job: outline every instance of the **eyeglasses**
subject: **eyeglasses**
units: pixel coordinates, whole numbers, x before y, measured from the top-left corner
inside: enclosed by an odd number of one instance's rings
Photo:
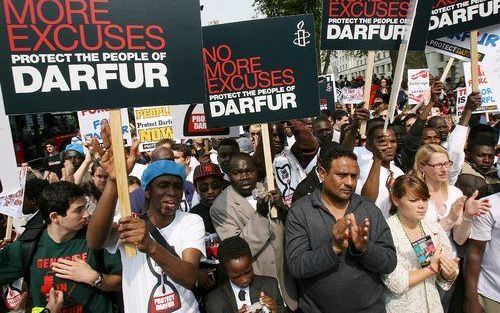
[[[199,191],[204,193],[205,192],[209,191],[210,187],[213,190],[221,189],[222,188],[222,184],[218,182],[215,182],[211,184],[203,184],[199,186],[198,187]]]
[[[433,164],[425,164],[435,169],[441,169],[446,168],[448,169],[453,165],[453,161],[448,161],[448,162]]]

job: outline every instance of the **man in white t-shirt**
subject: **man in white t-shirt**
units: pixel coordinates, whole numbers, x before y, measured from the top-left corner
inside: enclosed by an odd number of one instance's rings
[[[405,174],[394,163],[394,159],[396,155],[397,147],[397,142],[395,134],[390,127],[384,135],[384,125],[378,125],[369,129],[367,136],[367,141],[366,146],[368,150],[372,152],[373,158],[364,164],[360,161],[360,178],[358,182],[356,193],[363,195],[374,202],[380,209],[386,219],[389,215],[391,205],[389,189],[394,179]]]
[[[129,216],[120,218],[118,229],[112,228],[112,219],[117,198],[117,188],[112,171],[112,162],[102,161],[110,176],[88,228],[87,236],[90,248],[106,246],[111,253],[120,248],[123,271],[123,298],[125,313],[186,312],[199,312],[197,302],[191,290],[196,284],[200,258],[205,255],[204,226],[202,219],[196,215],[184,212],[179,209],[183,193],[183,186],[186,175],[184,167],[170,160],[160,160],[152,162],[143,173],[140,185],[145,192],[147,215],[140,217]],[[132,257],[125,256],[124,244],[134,244],[138,251],[136,256]]]
[[[473,219],[465,269],[465,281],[466,293],[465,308],[468,313],[482,312],[489,313],[495,313],[500,312],[500,205],[500,193],[488,197],[493,208],[487,213],[481,215]]]

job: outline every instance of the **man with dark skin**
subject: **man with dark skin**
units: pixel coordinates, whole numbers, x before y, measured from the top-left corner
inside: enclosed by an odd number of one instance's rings
[[[313,118],[311,117],[307,118],[304,118],[300,120],[304,125],[308,127],[312,130],[313,128]]]
[[[354,193],[359,175],[359,168],[354,153],[337,147],[331,149],[322,161],[319,173],[323,182],[314,192],[295,202],[288,215],[286,226],[286,259],[292,275],[297,279],[302,288],[300,307],[304,312],[329,312],[333,310],[340,312],[385,312],[384,287],[379,274],[392,272],[396,266],[397,258],[390,230],[380,210],[374,205],[362,197]],[[355,299],[355,301],[346,301],[346,299]]]
[[[153,306],[150,310],[159,309],[151,297],[158,297],[156,286],[159,279],[167,290],[166,294],[172,297],[182,310],[182,312],[198,312],[196,300],[190,289],[195,287],[200,259],[205,250],[203,237],[205,233],[202,220],[199,216],[178,210],[182,200],[185,171],[183,167],[170,160],[160,160],[152,162],[144,171],[141,181],[146,198],[146,215],[141,218],[132,215],[120,218],[118,230],[112,227],[113,220],[118,194],[114,169],[112,147],[100,159],[109,176],[105,188],[90,222],[87,233],[88,245],[93,249],[106,246],[111,251],[121,250],[123,269],[123,288],[125,312],[141,312],[148,306]],[[169,248],[153,239],[147,227],[147,218],[171,247]],[[137,144],[134,144],[126,161],[128,172],[132,169],[135,159]],[[125,256],[124,244],[135,245],[139,253],[133,258]]]
[[[209,238],[205,237],[205,242],[213,243],[216,236],[216,232],[210,216],[210,208],[217,197],[222,193],[223,175],[218,166],[211,163],[202,163],[194,169],[193,179],[196,190],[200,196],[200,203],[192,208],[190,212],[191,213],[199,215],[203,220],[206,233],[210,236]],[[215,286],[215,274],[216,267],[202,262],[200,265],[198,280],[198,284],[205,289],[204,294]],[[208,252],[209,247],[207,247]]]
[[[271,313],[281,313],[285,311],[276,278],[254,275],[252,263],[252,255],[249,245],[241,237],[235,236],[226,239],[222,242],[219,248],[219,253],[220,259],[223,269],[227,275],[227,280],[208,296],[206,304],[207,313],[230,312],[247,313],[250,305],[259,302],[270,310]]]
[[[443,117],[437,116],[432,116],[428,121],[427,125],[436,129],[439,131],[441,142],[447,142],[448,136],[450,132],[449,126],[447,122]]]
[[[384,135],[384,126],[375,126],[368,133],[366,146],[368,150],[372,151],[373,155],[373,162],[370,169],[361,191],[361,195],[366,197],[377,205],[381,210],[385,217],[388,217],[391,204],[389,192],[393,180],[399,176],[404,174],[401,170],[394,165],[394,160],[396,156],[397,148],[397,140],[393,129],[390,127]]]
[[[227,188],[230,184],[229,179],[227,175],[229,171],[229,163],[233,156],[241,151],[238,144],[234,139],[230,138],[225,138],[220,141],[219,146],[217,152],[217,160],[221,169],[223,173],[225,173],[223,189]]]
[[[256,274],[277,278],[286,303],[294,311],[297,307],[295,286],[284,265],[284,230],[283,221],[288,208],[284,203],[279,192],[275,191],[265,192],[262,185],[257,183],[257,167],[254,159],[245,153],[238,153],[231,159],[229,175],[232,184],[222,192],[213,203],[210,212],[214,226],[221,240],[234,236],[239,236],[248,242],[254,258],[253,268]],[[277,209],[277,217],[270,214],[270,210],[273,206]]]
[[[466,160],[457,181],[456,186],[468,197],[472,196],[475,191],[478,190],[480,198],[500,192],[500,180],[497,174],[497,170],[494,166],[495,154],[495,147],[493,142],[488,142],[488,140],[478,138],[469,143],[466,152]]]
[[[439,131],[434,128],[430,127],[426,127],[423,129],[422,136],[422,145],[431,144],[435,144],[440,145],[441,143],[441,137]]]
[[[317,118],[316,118],[313,123],[313,133],[316,138],[317,138],[320,145],[320,147],[332,141],[333,135],[333,130],[331,122],[326,118],[327,117],[321,116]]]

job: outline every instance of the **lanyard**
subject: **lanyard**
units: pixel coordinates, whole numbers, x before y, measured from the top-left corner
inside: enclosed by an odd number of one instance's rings
[[[412,241],[409,236],[405,227],[401,221],[399,214],[399,213],[400,212],[396,213],[396,214],[401,225],[406,236],[410,243],[411,245]],[[421,234],[422,237],[425,237],[425,233],[423,229],[423,227],[421,221],[419,221],[418,224]]]

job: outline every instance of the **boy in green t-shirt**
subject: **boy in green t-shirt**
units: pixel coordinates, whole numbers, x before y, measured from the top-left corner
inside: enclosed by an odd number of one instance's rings
[[[87,247],[86,236],[86,226],[90,217],[86,207],[87,203],[83,190],[75,184],[63,181],[47,186],[42,193],[40,201],[40,212],[45,221],[47,226],[41,235],[29,267],[29,290],[35,306],[44,307],[51,288],[62,291],[64,295],[64,301],[62,313],[97,312],[112,312],[112,300],[107,292],[121,290],[121,265],[119,255],[111,255],[102,250],[92,250]],[[10,283],[24,275],[22,263],[22,241],[16,241],[0,251],[0,285]]]

